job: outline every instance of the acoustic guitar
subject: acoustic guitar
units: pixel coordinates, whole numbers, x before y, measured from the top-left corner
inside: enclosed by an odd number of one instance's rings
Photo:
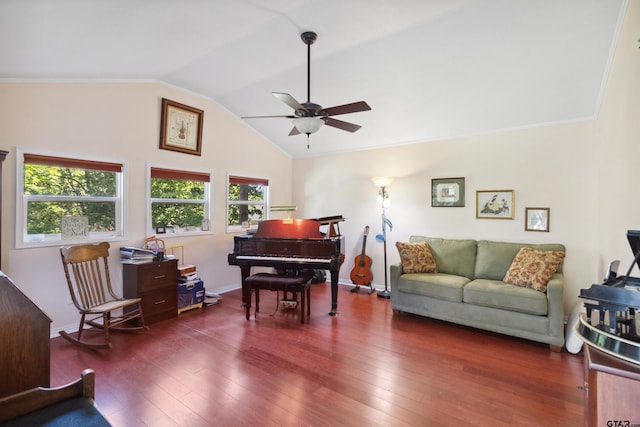
[[[369,294],[373,292],[372,281],[373,275],[372,277],[371,267],[372,261],[370,257],[365,254],[367,237],[369,232],[369,226],[367,225],[364,229],[361,254],[355,257],[354,262],[354,266],[351,272],[350,276],[352,283],[357,286],[350,292],[357,292],[361,286],[369,286],[370,288]]]

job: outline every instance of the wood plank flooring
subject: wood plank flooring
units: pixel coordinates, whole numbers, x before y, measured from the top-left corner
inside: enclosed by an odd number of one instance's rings
[[[372,295],[349,293],[350,287],[340,286],[337,317],[330,317],[330,284],[313,285],[310,323],[300,324],[297,314],[280,311],[272,315],[276,305],[275,292],[261,291],[261,310],[257,319],[245,320],[239,289],[225,294],[219,304],[183,313],[178,318],[152,324],[148,332],[141,334],[113,333],[111,350],[92,351],[76,347],[59,337],[51,340],[51,382],[53,387],[75,379],[84,367],[96,370],[96,404],[114,426],[461,426],[583,426],[583,356],[550,352],[548,346],[406,314],[394,316],[389,302]]]

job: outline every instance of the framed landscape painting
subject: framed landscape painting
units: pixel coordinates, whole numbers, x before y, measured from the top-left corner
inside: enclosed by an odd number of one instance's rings
[[[432,207],[465,207],[465,178],[461,178],[450,178],[432,179],[431,185]]]
[[[476,218],[489,219],[514,219],[514,210],[515,190],[480,190],[476,192]]]

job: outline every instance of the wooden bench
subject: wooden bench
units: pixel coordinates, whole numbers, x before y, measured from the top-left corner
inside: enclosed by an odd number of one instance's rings
[[[255,314],[256,318],[259,310],[259,290],[281,291],[286,294],[287,292],[300,293],[300,322],[304,324],[305,314],[305,310],[310,316],[310,288],[309,283],[313,276],[312,272],[303,272],[298,275],[286,275],[267,273],[258,273],[248,277],[245,280],[245,290],[246,294],[244,295],[246,312],[246,319],[250,320],[251,299],[252,292],[256,297],[255,308]]]
[[[94,405],[94,398],[95,376],[94,371],[86,368],[81,374],[80,378],[64,386],[53,388],[38,387],[11,395],[0,399],[0,425],[5,426],[38,426],[42,425],[53,426],[86,426],[95,427],[110,426],[110,424]]]

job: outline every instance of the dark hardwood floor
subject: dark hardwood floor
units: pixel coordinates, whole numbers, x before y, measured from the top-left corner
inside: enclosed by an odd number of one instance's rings
[[[349,287],[339,287],[339,316],[330,318],[330,285],[313,285],[310,322],[301,325],[296,314],[275,313],[275,293],[261,291],[261,310],[257,320],[246,321],[239,291],[227,292],[219,304],[183,313],[177,318],[153,324],[144,334],[112,334],[113,349],[93,351],[77,347],[59,337],[51,340],[51,382],[53,387],[75,379],[84,367],[96,370],[96,404],[114,426],[241,426],[459,426],[463,425],[518,426],[579,426],[583,424],[583,356],[550,352],[548,346],[410,315],[393,316],[389,301],[373,295],[349,293]]]

